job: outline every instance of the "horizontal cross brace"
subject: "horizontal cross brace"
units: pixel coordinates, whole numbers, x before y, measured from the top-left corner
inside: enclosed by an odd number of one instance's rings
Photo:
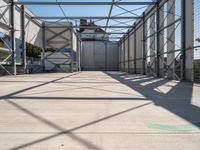
[[[57,25],[53,26],[55,25],[50,25],[45,27],[50,28],[64,28],[68,27],[75,28],[90,29],[106,28],[131,28],[134,26],[69,26],[65,25],[67,26],[61,25],[63,26],[59,25],[61,26],[55,26]]]
[[[121,37],[109,37],[109,39],[121,39]]]
[[[98,32],[100,33],[96,32],[98,33],[78,33],[82,35],[87,34],[85,35],[90,34],[110,34],[108,35],[112,34],[116,34],[117,36],[117,34],[121,35],[122,33],[122,35],[127,33],[123,32],[120,33],[119,31],[119,33],[115,32],[117,33],[113,32],[102,33]]]
[[[22,2],[16,1],[14,3],[18,5],[111,5],[114,3],[110,2],[46,2],[42,1],[44,2],[32,1],[26,1]],[[142,1],[144,2],[137,1],[139,2],[115,2],[114,5],[155,5],[156,2],[148,2]]]
[[[32,19],[53,19],[51,20],[57,19],[55,20],[60,19],[139,19],[143,17],[139,17],[133,16],[132,17],[130,16],[113,17],[100,16],[96,17],[98,16],[76,16],[62,17],[58,17],[44,16],[40,16],[36,17],[32,17]]]

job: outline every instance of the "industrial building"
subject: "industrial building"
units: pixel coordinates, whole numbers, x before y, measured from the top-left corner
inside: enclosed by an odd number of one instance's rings
[[[23,149],[32,150],[55,150],[59,149],[82,150],[88,149],[95,150],[131,150],[136,149],[149,150],[165,150],[169,149],[200,150],[200,42],[200,0],[93,0],[76,1],[62,0],[0,0],[0,150],[19,150]]]

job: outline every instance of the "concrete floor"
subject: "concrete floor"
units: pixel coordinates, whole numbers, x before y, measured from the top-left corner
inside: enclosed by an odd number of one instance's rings
[[[132,75],[120,72],[80,72],[82,73],[66,74],[59,73],[55,74],[43,74],[11,76],[1,77],[0,82],[0,150],[10,149],[15,150],[21,149],[34,150],[83,150],[87,149],[98,150],[200,150],[200,85],[184,82],[172,81],[137,75]]]

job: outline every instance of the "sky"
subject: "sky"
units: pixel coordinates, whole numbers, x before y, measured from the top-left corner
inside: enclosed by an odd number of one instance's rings
[[[110,6],[61,6],[67,16],[108,16],[110,8]],[[60,9],[59,6],[28,6],[28,9],[32,11],[36,16],[64,16],[64,15]],[[142,13],[147,7],[147,6],[142,5],[140,6],[120,6],[124,8],[120,8],[116,6],[113,7],[112,16],[119,15],[117,14],[126,13],[120,16],[134,16],[139,15],[139,17]],[[133,24],[135,20],[132,20],[128,19],[130,20],[111,20],[109,21],[109,25],[123,25],[123,23],[119,23],[119,21],[123,22],[127,25],[133,25]],[[110,2],[113,0],[72,0],[75,1],[88,1],[95,2],[93,1],[99,2],[97,1],[101,2],[103,1],[106,2]],[[102,20],[94,22],[98,25],[102,25],[105,26],[106,24],[106,20]],[[129,11],[136,9],[138,9],[138,10],[131,12],[125,13],[126,11],[122,9],[130,10]],[[109,29],[106,31],[111,32],[116,32],[112,30],[119,30],[117,29]],[[142,1],[150,2],[153,0],[144,0]],[[124,32],[128,30],[126,29],[119,29],[122,30]],[[57,0],[49,0],[48,1],[54,2]],[[59,2],[64,1],[68,1],[66,0],[58,0]],[[75,21],[71,20],[74,24],[76,24]],[[77,24],[79,23],[79,20],[76,20]],[[20,0],[23,1],[29,1],[27,0]],[[40,0],[33,0],[36,1],[42,1]],[[122,1],[126,1],[128,0],[124,0]],[[118,36],[120,35],[116,35],[114,36]]]
[[[109,10],[110,10],[110,6],[61,6],[67,16],[108,16]],[[59,7],[60,6],[28,6],[28,9],[32,11],[34,15],[39,16],[64,16],[64,15]],[[118,8],[117,6],[113,6],[112,16],[114,16],[118,14],[124,13],[126,13],[120,16],[132,16],[141,15],[143,11],[148,7],[146,6],[120,6],[124,8]],[[194,31],[195,29],[194,36],[194,45],[196,46],[200,45],[200,43],[196,41],[195,40],[200,37],[200,0],[194,0]],[[179,26],[176,31],[176,45],[177,49],[179,44],[180,46],[180,39],[181,35],[180,34],[181,29]],[[200,56],[200,48],[196,48],[194,51],[194,58],[199,60]],[[176,0],[176,14],[180,15],[180,0]],[[128,30],[126,29],[108,29],[107,32],[125,32]],[[106,2],[110,2],[113,0],[72,0],[74,1],[82,1],[80,2],[89,1],[94,2],[94,1],[98,2],[98,1],[102,2],[102,1]],[[123,23],[119,23],[118,21],[110,20],[108,25],[123,25]],[[128,25],[132,25],[135,20],[121,20],[119,21],[123,22]],[[106,25],[106,20],[103,20],[99,21],[94,22],[98,25]],[[79,23],[79,20],[75,21],[71,20],[74,24],[74,25]],[[129,10],[129,11],[137,9],[137,10],[132,12],[128,12],[128,13],[124,10],[123,9]],[[154,0],[141,0],[149,2]],[[113,35],[113,37],[118,37],[121,35]],[[68,1],[66,0],[58,0],[59,2],[64,1]],[[50,1],[54,2],[57,0],[47,0]],[[30,1],[28,0],[19,0],[22,1]],[[33,0],[36,1],[42,1],[40,0]],[[121,30],[119,31],[113,31],[115,30]],[[122,0],[125,1],[129,1],[127,0]]]
[[[61,6],[67,16],[108,16],[110,8],[110,6]],[[28,9],[32,11],[36,16],[64,16],[64,15],[59,7],[60,6],[28,6]],[[120,8],[114,5],[113,10],[111,15],[114,16],[122,13],[126,13],[120,16],[141,16],[144,11],[147,7],[148,6],[120,6],[124,8]],[[194,42],[195,46],[200,45],[200,43],[196,42],[195,39],[197,39],[200,35],[200,5],[200,0],[194,0],[194,11],[195,9],[194,15],[195,13],[194,26],[195,30],[194,35]],[[127,25],[131,25],[136,21],[134,20],[110,20],[108,25],[122,25],[126,24]],[[178,49],[180,45],[180,39],[181,35],[180,34],[181,29],[179,26],[176,30],[176,48]],[[181,15],[180,6],[180,0],[176,0],[176,11],[175,13],[177,14],[176,18],[180,16],[177,15]],[[113,0],[73,0],[74,2],[79,1],[83,1],[81,2],[87,1],[96,2],[100,1],[101,2],[110,2]],[[200,58],[200,48],[196,48],[194,51],[194,58],[196,59]],[[107,29],[107,32],[125,32],[128,30],[126,29]],[[95,22],[98,25],[106,25],[106,20],[99,20]],[[79,24],[79,20],[73,21],[75,20],[69,20],[72,21],[74,25]],[[136,0],[139,1],[143,1],[150,2],[155,0]],[[136,9],[138,10],[131,12],[126,12],[125,9],[129,11]],[[114,37],[118,37],[123,35],[111,35]],[[115,0],[118,1],[130,1],[128,0]],[[58,0],[59,2],[64,1],[68,1],[66,0]],[[50,1],[54,2],[57,0],[47,0]],[[19,0],[22,1],[31,1],[29,0]],[[41,0],[32,0],[35,1],[43,1]],[[120,21],[124,23],[119,23],[118,21]],[[72,0],[67,0],[70,1]]]

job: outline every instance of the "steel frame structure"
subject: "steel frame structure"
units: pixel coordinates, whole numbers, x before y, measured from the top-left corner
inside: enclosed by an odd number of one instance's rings
[[[44,45],[43,50],[43,66],[45,67],[45,61],[46,61],[54,65],[55,65],[55,68],[52,69],[56,69],[56,66],[55,62],[51,61],[49,58],[54,54],[58,52],[60,52],[64,57],[65,55],[66,59],[61,65],[67,64],[71,66],[71,67],[70,71],[73,72],[73,61],[72,57],[73,57],[72,45],[73,47],[72,43],[69,38],[65,37],[65,33],[68,32],[70,32],[70,37],[73,38],[72,30],[69,29],[71,28],[64,27],[58,32],[54,31],[55,28],[51,26],[51,23],[50,26],[49,26],[44,23],[43,24],[43,41]],[[62,52],[62,49],[70,46],[71,50],[68,55],[66,53]],[[55,50],[52,52],[51,50],[50,54],[45,55],[45,51],[47,47],[48,48]],[[55,44],[59,44],[61,46],[52,46]],[[51,34],[48,38],[47,36],[48,32],[50,34]],[[59,41],[57,41],[57,37],[59,37]],[[61,68],[59,69],[63,70],[64,72],[66,71]],[[44,71],[46,69],[44,68],[43,68]],[[56,59],[55,57],[54,59]]]
[[[119,48],[121,44],[122,45],[120,50],[123,55],[120,59],[119,65],[121,70],[125,71],[134,70],[130,72],[143,74],[148,75],[153,75],[157,77],[164,77],[172,79],[181,80],[186,80],[193,81],[192,73],[193,71],[193,67],[192,63],[193,57],[193,42],[185,35],[189,35],[192,40],[193,29],[192,26],[193,22],[192,18],[193,18],[192,14],[193,7],[192,9],[193,2],[191,1],[181,0],[180,11],[181,9],[181,14],[178,18],[174,11],[175,9],[175,4],[176,0],[157,0],[157,3],[143,14],[143,18],[139,19],[134,25],[132,29],[127,32],[127,34],[122,37],[119,43]],[[175,33],[178,26],[180,27],[181,33],[180,41],[181,45],[177,50],[177,48],[167,49],[166,53],[163,48],[167,45],[175,45]],[[134,39],[131,40],[134,42],[134,47],[132,51],[134,51],[134,59],[126,58],[126,53],[130,54],[130,46],[125,44],[125,40],[130,41],[129,37],[134,33]],[[151,24],[154,23],[153,30],[150,35],[146,35],[147,26],[147,21],[153,17],[155,18],[151,22]],[[164,8],[167,4],[167,14],[166,18],[170,21],[165,26],[164,12]],[[150,48],[151,54],[147,55],[149,49],[146,49],[147,39],[151,39]],[[178,56],[181,62],[177,64],[180,66],[180,72],[181,73],[177,74],[176,69],[177,68],[176,63]],[[146,59],[150,59],[150,66],[151,74],[148,74],[149,71],[146,66],[147,64]],[[141,42],[141,48],[137,47],[138,41],[135,40],[138,38],[143,42]],[[142,56],[141,54],[139,58],[137,55],[138,50],[142,51]],[[167,37],[164,37],[164,30],[167,30]],[[138,37],[136,32],[140,32],[141,29],[142,31],[139,37]],[[129,64],[135,62],[131,69]],[[172,75],[169,77],[167,73]],[[186,68],[187,64],[190,67]],[[166,42],[163,41],[166,38]],[[152,43],[154,48],[152,49]],[[169,61],[168,59],[173,59]],[[190,19],[187,17],[190,16]],[[140,68],[137,66],[140,65]],[[176,16],[176,18],[172,16]],[[186,20],[190,20],[189,22]],[[169,56],[172,54],[173,56]],[[167,63],[165,59],[168,61]],[[164,56],[167,55],[167,57]]]
[[[64,5],[75,5],[73,6],[80,5],[109,6],[110,4],[110,10],[108,16],[66,16],[64,12],[62,11],[64,16],[52,17],[54,16],[37,16],[31,17],[31,19],[36,20],[43,20],[41,19],[50,20],[68,20],[66,21],[77,19],[94,19],[98,21],[99,20],[106,20],[106,25],[104,26],[89,27],[87,26],[81,26],[73,25],[69,27],[72,28],[85,28],[89,29],[100,28],[111,29],[116,32],[111,32],[107,34],[112,35],[126,35],[126,33],[121,31],[122,32],[118,32],[117,33],[115,29],[121,30],[124,29],[130,29],[133,27],[117,20],[125,20],[130,19],[134,20],[142,18],[142,16],[137,15],[133,15],[132,11],[126,10],[126,9],[121,6],[123,6],[132,5],[130,6],[137,5],[137,6],[144,5],[148,6],[150,5],[154,5],[157,3],[153,1],[146,2],[148,1],[142,1],[126,2],[114,0],[111,2],[72,2],[74,1],[68,2],[51,2],[42,1],[40,2],[36,1],[22,2],[23,1],[8,0],[10,1],[4,0],[4,2],[8,2],[10,9],[10,20],[9,22],[10,26],[8,27],[11,32],[11,37],[12,61],[12,66],[13,70],[11,74],[16,75],[17,73],[16,57],[15,36],[15,22],[14,18],[15,14],[15,7],[16,7],[20,6],[21,12],[21,35],[22,39],[23,59],[23,66],[25,71],[26,69],[26,54],[25,33],[25,8],[24,10],[25,5],[58,5],[62,10],[61,6]],[[129,16],[120,16],[120,14],[115,16],[112,16],[112,11],[114,6],[119,7],[125,11],[125,13],[131,13],[131,15]],[[42,27],[43,31],[43,49],[42,62],[44,65],[44,58],[45,60],[44,51],[46,42],[45,39],[45,28],[43,23]],[[119,22],[119,23],[124,25],[109,25],[109,20],[114,20]],[[57,26],[55,25],[50,27],[57,28],[62,28],[66,26]],[[110,37],[110,39],[115,39],[119,41],[120,37]],[[55,37],[59,36],[59,34],[56,34]],[[9,71],[4,68],[8,73]],[[6,25],[1,23],[1,25]]]
[[[137,65],[141,63],[142,64],[141,69],[142,69],[141,74],[148,74],[147,59],[150,58],[150,66],[151,74],[160,77],[165,77],[166,72],[171,72],[173,74],[173,78],[180,80],[188,80],[187,73],[186,63],[187,59],[187,51],[192,49],[186,44],[187,39],[186,37],[188,30],[187,25],[187,20],[188,15],[186,11],[187,4],[186,0],[181,0],[181,16],[177,19],[172,22],[167,24],[168,25],[164,27],[162,18],[163,16],[163,6],[169,3],[169,0],[145,1],[133,1],[125,2],[118,0],[113,0],[110,2],[53,2],[40,1],[42,2],[34,1],[20,1],[9,0],[10,14],[10,24],[9,28],[11,32],[11,38],[12,60],[13,70],[12,74],[16,75],[16,62],[15,33],[14,8],[20,6],[21,8],[21,23],[22,21],[21,30],[22,39],[23,57],[23,65],[26,70],[26,56],[25,46],[24,13],[24,5],[57,5],[61,7],[62,5],[68,6],[72,5],[75,6],[79,5],[81,6],[85,5],[102,6],[110,6],[108,16],[67,16],[62,9],[62,11],[64,16],[35,16],[30,18],[33,20],[55,20],[55,22],[61,22],[66,19],[68,23],[70,19],[71,20],[84,19],[93,19],[97,21],[106,20],[106,25],[94,26],[91,27],[85,26],[72,25],[69,27],[74,29],[81,28],[92,29],[101,28],[105,28],[106,32],[108,28],[113,31],[107,33],[110,35],[125,35],[122,37],[112,37],[109,39],[119,39],[119,53],[120,57],[119,64],[121,70],[126,71],[132,73],[138,73],[138,69]],[[166,43],[163,43],[163,33],[165,29],[172,28],[178,22],[180,22],[181,30],[181,46],[179,50],[177,49],[165,52],[162,50]],[[174,72],[174,68],[171,68],[176,58],[169,64],[164,63],[164,55],[179,51],[181,56],[181,75],[179,76]],[[140,6],[148,6],[144,13],[140,15],[134,13],[134,10],[128,10],[122,6],[131,6],[135,5]],[[147,35],[148,30],[147,27],[147,20],[153,17],[154,28],[150,35]],[[125,12],[112,17],[113,7],[117,7],[123,10]],[[148,51],[147,44],[147,39],[150,38],[151,40],[150,48],[151,54],[147,56]],[[135,21],[134,25],[129,25],[125,22],[121,22],[128,19],[132,19],[133,23]],[[114,20],[119,23],[116,25],[109,25],[110,20]],[[139,49],[136,44],[139,42],[143,44],[140,51],[136,50]],[[140,33],[140,27],[142,32],[141,37],[141,42],[137,39]],[[130,56],[131,50],[134,54],[134,58],[131,58]],[[51,27],[58,28],[62,28],[66,26],[53,26]],[[134,47],[132,50],[130,44],[132,42],[134,42]],[[45,47],[45,39],[43,42],[43,54]],[[58,32],[54,37],[60,36]],[[124,33],[124,29],[128,29],[128,31]],[[129,38],[133,35],[133,41]],[[170,35],[167,40],[167,42],[170,41]],[[142,54],[139,58],[138,56],[142,51]],[[133,66],[131,69],[131,64],[133,61]],[[123,14],[131,14],[125,16]],[[154,50],[152,54],[152,46]],[[165,70],[162,66],[166,66]],[[0,22],[0,25],[5,25]],[[127,54],[125,53],[127,48]],[[124,41],[128,40],[128,42]]]

